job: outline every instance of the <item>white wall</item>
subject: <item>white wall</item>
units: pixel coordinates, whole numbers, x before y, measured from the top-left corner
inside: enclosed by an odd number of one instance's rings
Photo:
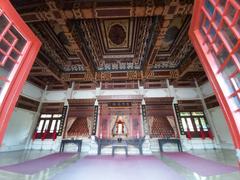
[[[99,90],[101,89],[93,90],[73,90],[71,97],[73,99],[90,99],[98,97],[96,96],[100,96],[113,95],[111,96],[118,95],[128,95],[126,96],[133,95],[142,95],[145,97],[169,97],[170,95],[169,90],[168,88],[148,89],[143,89],[142,87],[138,89],[134,89],[114,90]],[[199,99],[199,97],[196,88],[174,88],[174,95],[175,93],[177,99]],[[69,98],[68,96],[68,92],[67,90],[65,91],[47,91],[45,96],[43,100],[46,102],[48,101],[51,102],[61,102]]]
[[[144,97],[168,97],[169,95],[168,89],[166,88],[162,88],[160,89],[144,89]]]
[[[74,99],[92,99],[96,98],[96,90],[75,90],[74,92],[73,90],[72,97]]]
[[[231,135],[225,118],[223,113],[220,107],[218,107],[220,106],[209,109],[208,110],[211,117],[211,119],[216,130],[217,135],[219,139],[220,146],[221,148],[230,149],[234,149],[234,147]],[[200,87],[201,92],[204,98],[214,95],[214,93],[209,82],[207,82]]]
[[[2,144],[0,146],[0,151],[10,151],[21,150],[25,149],[25,146],[27,142],[27,138],[32,135],[31,128],[32,124],[37,120],[36,112],[34,112],[27,110],[19,108],[15,108],[13,112],[12,116],[10,120],[6,131],[4,137]],[[40,101],[43,94],[43,90],[35,86],[28,82],[26,82],[21,92],[21,95],[34,100]]]
[[[45,97],[44,96],[43,101],[58,102],[63,102],[67,97],[67,91],[47,91]]]
[[[36,87],[29,83],[26,83],[22,91],[22,95],[32,99],[40,101],[42,97],[43,103],[44,102],[64,102],[67,98],[78,99],[90,99],[95,98],[102,95],[142,95],[145,97],[165,97],[174,96],[175,100],[194,99],[198,99],[200,98],[196,88],[174,88],[148,89],[144,89],[142,86],[138,89],[114,90],[101,90],[98,88],[95,90],[74,90],[71,94],[70,89],[63,91],[47,91],[43,98],[44,91]],[[29,132],[32,125],[37,119],[34,112],[29,111],[17,108],[16,107],[11,119],[5,136],[0,151],[7,151],[11,150],[24,149],[26,143],[27,137],[32,136],[31,132]],[[225,119],[219,107],[215,107],[217,108],[210,109],[209,112],[212,118],[211,118],[217,130],[217,134],[219,137],[222,148],[233,148],[232,140],[229,132],[227,126]],[[47,141],[43,143],[42,141],[36,141],[36,143],[32,144],[30,148],[36,149],[40,149],[44,148],[57,150],[61,140],[60,136],[57,141]],[[203,97],[207,97],[213,95],[212,89],[209,83],[206,83],[200,87]],[[196,146],[202,144],[200,148],[212,148],[211,142],[204,141],[196,139]],[[185,137],[183,137],[183,144],[186,149],[191,148],[188,141],[185,142]],[[49,142],[49,145],[44,144]]]
[[[209,82],[204,83],[201,87],[200,85],[200,89],[204,98],[207,97],[214,95],[213,89],[212,88]]]
[[[30,111],[18,108],[15,108],[9,123],[4,137],[3,142],[0,148],[0,151],[11,151],[24,149],[28,138],[30,134],[30,129],[32,125],[32,124],[35,120],[35,112]]]
[[[74,90],[70,98],[69,90],[63,91],[50,91],[46,92],[46,96],[43,99],[44,102],[60,102],[65,101],[69,98],[76,99],[90,99],[98,97],[96,96],[107,95],[142,95],[145,97],[165,97],[174,96],[175,100],[196,99],[201,99],[196,88],[173,88],[167,89],[169,88],[153,89],[143,89],[143,86],[138,89],[113,90],[101,90],[98,88],[95,90]],[[224,148],[233,148],[233,143],[229,131],[228,131],[226,122],[222,112],[220,108],[216,107],[217,108],[210,109],[209,112],[214,125],[217,130],[217,135],[220,140],[220,146]],[[188,140],[185,140],[185,136],[181,138],[183,138],[183,145],[185,149],[192,148],[189,146],[194,146],[194,148],[212,148],[213,146],[212,142],[207,140],[203,141],[200,139],[195,139],[189,144]],[[200,87],[200,90],[204,98],[211,96],[214,94],[209,82],[207,82]],[[54,146],[58,145],[61,140],[60,138],[58,142],[51,142],[48,148],[52,149],[59,149]],[[37,148],[37,142],[31,147],[36,149],[40,148],[42,149],[45,145],[40,143]]]
[[[221,147],[227,149],[234,149],[234,147],[231,135],[227,124],[222,111],[220,107],[218,107],[220,106],[209,109],[209,112],[211,116],[213,123],[216,129],[218,138],[219,138],[220,144]]]
[[[197,92],[196,88],[174,88],[176,97],[178,100],[182,100],[187,99],[185,100],[190,99],[198,99],[200,98]]]
[[[21,95],[29,98],[32,99],[39,101],[40,101],[43,94],[43,90],[35,86],[28,82],[27,81],[24,85],[23,89],[21,93]]]

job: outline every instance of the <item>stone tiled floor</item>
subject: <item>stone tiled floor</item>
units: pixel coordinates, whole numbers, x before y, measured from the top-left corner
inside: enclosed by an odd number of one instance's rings
[[[0,170],[0,180],[37,180],[50,179],[56,174],[63,171],[68,166],[74,163],[75,161],[84,156],[84,154],[80,154],[82,155],[75,158],[45,170],[33,175],[22,175],[4,171]],[[196,173],[192,172],[184,167],[175,163],[175,162],[160,156],[159,152],[154,154],[160,158],[163,162],[169,166],[178,173],[184,176],[188,180],[236,180],[240,179],[240,172],[237,172],[228,174],[206,177],[201,177]],[[0,166],[6,165],[13,164],[40,157],[54,152],[49,151],[38,151],[32,150],[34,151],[26,151],[4,152],[0,152]],[[235,151],[229,150],[193,150],[188,152],[193,154],[207,159],[211,159],[217,161],[230,165],[237,166],[237,160],[235,155]]]
[[[49,154],[54,153],[50,151],[43,151],[33,150],[31,151],[27,150],[25,151],[20,151],[4,152],[0,152],[0,166],[8,165],[10,164],[14,164],[26,161],[27,160],[38,158]]]
[[[204,177],[201,176],[176,163],[175,162],[165,158],[158,155],[157,156],[169,166],[171,167],[180,174],[182,174],[188,180],[236,180],[240,179],[240,172],[236,172],[227,174],[214,176]],[[237,159],[235,155],[235,151],[231,150],[192,150],[187,152],[206,159],[212,160],[223,163],[223,164],[230,165],[238,167],[238,164]]]

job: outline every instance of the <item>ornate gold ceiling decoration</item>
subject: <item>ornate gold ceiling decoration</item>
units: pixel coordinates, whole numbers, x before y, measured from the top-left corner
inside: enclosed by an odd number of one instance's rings
[[[196,64],[188,62],[199,61],[193,57],[194,51],[187,35],[192,9],[193,0],[171,0],[167,1],[153,0],[132,0],[116,1],[106,0],[102,1],[98,0],[91,0],[87,1],[83,0],[74,1],[64,0],[26,0],[22,1],[16,0],[11,1],[23,18],[29,25],[41,40],[43,44],[38,57],[38,63],[35,64],[31,72],[30,79],[35,82],[44,86],[46,78],[49,85],[54,84],[55,87],[66,87],[68,82],[75,81],[88,81],[92,82],[110,80],[155,80],[164,78],[177,79],[181,77],[188,72],[192,72]],[[202,72],[200,67],[197,69]]]
[[[98,33],[101,33],[102,39],[104,43],[104,49],[107,51],[112,51],[112,52],[116,51],[120,51],[127,50],[131,47],[132,43],[133,35],[134,35],[133,28],[133,21],[129,19],[108,19],[106,20],[100,20],[100,32]]]
[[[133,34],[132,33],[132,25],[131,28],[131,32],[129,33],[129,22],[130,24],[129,19],[124,19],[120,20],[104,20],[104,23],[101,24],[101,29],[102,33],[104,33],[106,38],[104,42],[106,47],[107,47],[110,49],[126,48],[129,46],[128,41],[130,44],[129,39],[129,34]]]
[[[162,40],[160,44],[159,42],[159,53],[160,55],[161,51],[166,51],[170,50],[171,47],[179,34],[182,28],[183,29],[184,29],[183,25],[185,24],[183,23],[189,23],[185,21],[187,21],[187,16],[185,15],[181,15],[183,16],[177,16],[173,19],[165,21],[165,23],[169,23],[170,24],[166,27],[168,28],[164,28],[164,25],[161,29],[161,33],[164,34],[164,38]]]
[[[111,44],[113,47],[113,49],[115,45],[115,49],[117,46],[124,46],[126,43],[127,42],[126,37],[126,30],[119,24],[115,24],[111,26],[108,32],[108,37],[110,40]]]
[[[95,69],[99,71],[122,71],[141,70],[141,69],[146,58],[144,58],[147,52],[147,41],[153,39],[152,34],[155,34],[157,21],[161,17],[142,17],[140,18],[109,19],[105,20],[100,19],[96,19],[76,21],[72,21],[69,27],[72,26],[77,35],[75,37],[75,41],[81,41],[85,49],[85,53],[89,55],[92,59]],[[112,30],[112,38],[118,38],[119,43],[113,43],[109,35]]]

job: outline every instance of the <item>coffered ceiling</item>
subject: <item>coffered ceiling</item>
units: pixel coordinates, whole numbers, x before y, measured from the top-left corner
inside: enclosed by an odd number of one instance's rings
[[[32,29],[42,42],[42,47],[34,64],[30,73],[29,80],[41,87],[48,85],[48,89],[60,89],[69,87],[74,80],[77,88],[84,87],[88,87],[92,88],[98,86],[99,82],[116,83],[135,83],[139,80],[143,83],[159,82],[159,87],[166,78],[176,86],[190,86],[194,85],[193,79],[196,78],[200,83],[206,81],[206,76],[187,35],[192,13],[193,0],[124,0],[120,1],[100,0],[93,1],[77,0],[11,0],[12,3],[25,21]]]

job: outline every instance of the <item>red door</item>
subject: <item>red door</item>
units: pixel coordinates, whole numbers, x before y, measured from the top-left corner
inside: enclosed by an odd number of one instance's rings
[[[15,106],[17,100],[25,82],[30,71],[33,63],[40,48],[41,44],[39,40],[21,18],[20,16],[13,7],[8,0],[0,0],[0,145],[1,143],[5,132]],[[21,121],[21,119],[18,120]]]
[[[229,127],[236,149],[240,149],[240,1],[234,0],[196,0],[194,5],[193,14],[191,25],[189,32],[190,38],[191,40],[213,88],[223,111]]]

